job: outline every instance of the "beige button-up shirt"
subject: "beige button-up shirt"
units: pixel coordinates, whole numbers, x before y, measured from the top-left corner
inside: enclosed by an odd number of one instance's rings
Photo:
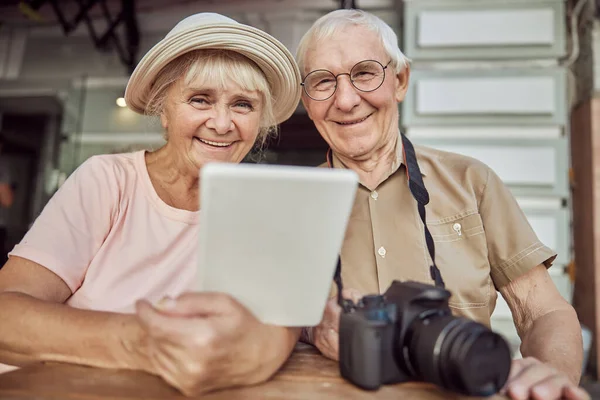
[[[415,145],[417,160],[431,200],[426,207],[427,223],[435,243],[436,262],[448,289],[452,292],[450,306],[454,314],[470,318],[489,326],[490,318],[497,299],[497,290],[539,264],[550,266],[557,254],[540,242],[511,193],[496,174],[483,163],[468,157]],[[364,294],[385,292],[393,280],[412,280],[433,284],[429,270],[431,263],[424,236],[423,225],[419,216],[416,201],[409,190],[402,151],[402,143],[399,138],[395,162],[388,178],[372,191],[359,184],[341,253],[343,287],[356,288]],[[335,154],[332,158],[334,168],[345,168]]]

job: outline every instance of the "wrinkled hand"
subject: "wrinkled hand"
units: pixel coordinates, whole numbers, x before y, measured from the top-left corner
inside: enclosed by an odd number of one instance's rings
[[[337,296],[328,300],[322,319],[319,325],[314,327],[306,328],[308,342],[316,346],[325,357],[335,360],[339,360],[339,323],[341,308],[337,303]],[[342,295],[345,299],[350,299],[357,302],[362,296],[358,290],[348,288],[343,290]]]
[[[162,301],[156,308],[146,301],[139,301],[136,305],[137,317],[146,334],[145,352],[149,363],[147,370],[158,375],[185,394],[190,395],[202,393],[221,388],[259,383],[266,380],[277,371],[292,351],[295,340],[290,341],[287,328],[262,324],[243,306],[228,295],[216,293],[186,293],[175,299]]]
[[[590,397],[587,392],[571,382],[571,380],[565,375],[551,366],[540,361],[532,357],[521,359],[517,359],[512,361],[510,374],[507,382],[502,392],[514,400],[526,400],[530,399],[541,400],[553,400],[557,399],[578,400],[588,400]]]

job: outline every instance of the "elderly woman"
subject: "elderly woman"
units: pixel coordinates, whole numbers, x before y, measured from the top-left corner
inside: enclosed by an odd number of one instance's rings
[[[43,361],[61,361],[100,367],[144,370],[160,376],[188,395],[224,387],[257,383],[270,377],[290,355],[300,331],[262,324],[233,298],[213,293],[191,293],[195,274],[199,207],[199,171],[206,162],[240,162],[256,144],[260,145],[276,125],[291,116],[300,98],[300,76],[293,58],[280,42],[261,31],[216,14],[196,14],[185,19],[145,55],[130,78],[126,92],[127,104],[136,112],[159,116],[168,142],[158,151],[96,156],[83,163],[54,196],[20,244],[15,247],[0,273],[0,362],[14,366]]]

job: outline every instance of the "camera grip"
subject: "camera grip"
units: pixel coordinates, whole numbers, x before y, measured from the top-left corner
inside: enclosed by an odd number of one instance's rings
[[[384,336],[384,330],[393,328],[389,322],[380,320],[370,320],[361,312],[340,315],[339,344],[339,353],[340,372],[342,377],[359,387],[368,390],[376,390],[382,385],[382,340]]]

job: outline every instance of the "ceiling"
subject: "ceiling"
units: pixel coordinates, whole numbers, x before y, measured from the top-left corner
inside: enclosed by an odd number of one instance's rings
[[[19,36],[23,43],[27,40],[72,37],[89,37],[100,52],[115,49],[122,63],[130,72],[134,68],[141,43],[144,39],[162,36],[184,17],[200,12],[217,12],[231,17],[241,22],[264,29],[268,32],[269,21],[289,20],[290,15],[299,16],[298,23],[302,24],[304,19],[313,21],[324,12],[345,6],[356,6],[370,11],[385,10],[392,8],[396,0],[0,0],[0,54],[4,38],[4,47],[8,45],[10,51],[14,50],[11,43]],[[290,27],[289,35],[294,35],[298,29]],[[278,38],[285,42],[285,38]]]
[[[135,4],[135,8],[138,15],[152,14],[170,12],[177,9],[188,9],[190,14],[203,11],[219,12],[226,14],[241,12],[251,12],[255,13],[279,11],[288,11],[292,9],[316,9],[329,10],[341,7],[342,3],[353,3],[348,1],[338,0],[132,0]],[[59,25],[51,3],[56,3],[67,19],[73,19],[80,9],[79,1],[83,2],[87,0],[0,0],[0,24],[12,27],[33,27]],[[110,14],[114,17],[120,12],[122,3],[128,0],[91,0],[94,4],[89,10],[88,15],[93,19],[104,19],[103,2]],[[358,7],[372,10],[388,7],[395,2],[391,0],[354,0],[354,4]],[[25,8],[21,3],[32,5]]]

